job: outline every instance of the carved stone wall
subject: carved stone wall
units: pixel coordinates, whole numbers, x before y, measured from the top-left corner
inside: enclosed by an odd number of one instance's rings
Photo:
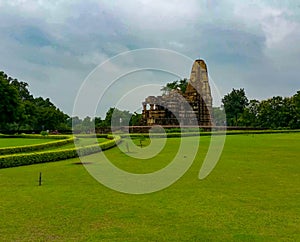
[[[166,94],[157,97],[151,96],[147,97],[143,103],[143,125],[177,125],[180,123],[183,125],[192,125],[196,124],[200,126],[212,126],[212,120],[211,116],[212,112],[212,99],[208,76],[207,67],[203,60],[196,60],[192,67],[190,78],[186,91],[183,95],[180,90],[172,90]]]

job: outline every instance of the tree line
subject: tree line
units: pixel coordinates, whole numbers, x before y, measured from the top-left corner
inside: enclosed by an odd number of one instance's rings
[[[25,82],[19,81],[8,76],[4,72],[0,72],[0,131],[13,130],[17,131],[20,130],[42,130],[47,129],[51,130],[60,129],[64,130],[68,129],[67,124],[68,116],[60,110],[47,98],[45,99],[41,97],[35,98],[30,93],[28,89],[28,84]]]
[[[214,120],[215,125],[240,126],[246,127],[261,128],[282,129],[280,128],[295,129],[300,128],[300,91],[291,97],[285,97],[277,96],[261,101],[254,99],[250,100],[247,98],[244,88],[234,89],[223,97],[221,107],[213,107],[213,111],[212,115]],[[188,81],[186,78],[178,80],[166,84],[161,90],[166,95],[170,90],[175,89],[179,90],[184,94],[186,90]]]
[[[142,114],[121,110],[111,107],[107,112],[104,119],[97,117],[92,118],[88,116],[82,119],[78,117],[71,117],[63,112],[52,103],[49,98],[34,97],[29,92],[27,83],[7,76],[4,72],[0,72],[0,131],[32,131],[50,130],[71,131],[72,129],[88,132],[95,128],[100,128],[114,126],[137,126],[141,124]],[[275,129],[284,128],[295,129],[300,128],[300,91],[291,97],[285,97],[277,96],[264,100],[249,100],[246,95],[245,91],[242,87],[241,89],[234,89],[223,97],[222,102],[222,107],[214,107],[212,116],[216,125],[241,126],[260,128],[270,128]],[[184,93],[189,82],[186,78],[181,80],[168,83],[161,90],[165,93],[172,89],[177,89]]]
[[[223,107],[226,114],[226,121],[228,126],[242,126],[258,128],[264,128],[279,129],[283,128],[292,129],[296,129],[300,128],[300,91],[290,97],[275,96],[268,99],[259,101],[255,99],[249,100],[245,94],[245,90],[243,88],[239,89],[234,89],[222,98]],[[220,107],[214,110],[215,117],[216,116],[220,115]]]
[[[73,117],[69,119],[70,125],[71,128],[73,124],[73,129],[76,133],[76,131],[83,132],[88,132],[94,129],[99,129],[107,127],[116,126],[136,126],[140,125],[140,122],[142,118],[142,114],[139,114],[135,112],[133,113],[128,112],[130,111],[116,109],[118,108],[111,107],[107,112],[104,119],[101,119],[101,117],[98,117],[92,118],[88,116],[83,119],[81,119],[78,117]]]
[[[110,108],[107,112],[105,117],[102,121],[101,117],[86,117],[82,119],[78,117],[71,117],[63,112],[52,103],[49,98],[35,97],[29,92],[27,83],[10,77],[2,71],[0,73],[0,132],[13,131],[38,131],[47,130],[52,131],[56,130],[63,131],[71,131],[72,127],[79,130],[89,131],[94,127],[96,128],[125,125],[139,125],[141,118],[141,114],[133,113],[133,114],[128,111],[124,111],[114,108]]]

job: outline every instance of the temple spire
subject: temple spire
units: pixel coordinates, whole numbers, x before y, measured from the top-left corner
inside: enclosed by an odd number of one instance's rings
[[[212,99],[206,63],[200,59],[194,61],[192,68],[188,85],[185,93],[183,94],[178,90],[173,90],[165,95],[156,97],[152,96],[147,97],[143,103],[143,119],[144,125],[179,125],[177,124],[189,125],[197,123],[200,126],[212,126],[212,120],[211,116],[212,112]],[[150,107],[150,110],[145,109],[148,103]],[[193,121],[193,117],[196,117],[196,122]],[[188,109],[185,105],[188,104]]]

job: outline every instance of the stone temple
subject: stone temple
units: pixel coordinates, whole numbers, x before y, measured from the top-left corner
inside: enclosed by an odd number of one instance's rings
[[[142,124],[150,126],[155,125],[185,125],[212,126],[212,99],[208,76],[207,67],[203,60],[196,60],[193,64],[188,84],[185,93],[182,93],[181,90],[172,90],[161,96],[148,96],[143,103],[142,120]]]

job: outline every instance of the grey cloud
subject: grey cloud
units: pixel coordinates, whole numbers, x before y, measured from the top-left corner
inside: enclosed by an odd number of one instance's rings
[[[12,75],[28,82],[35,95],[49,97],[60,107],[71,115],[73,101],[77,91],[85,77],[99,64],[109,58],[124,51],[150,47],[165,48],[180,52],[192,58],[204,58],[208,64],[209,71],[211,76],[221,90],[221,94],[225,94],[233,88],[245,87],[249,97],[264,98],[277,94],[288,95],[300,88],[298,74],[298,66],[300,61],[299,28],[294,28],[287,32],[282,32],[276,35],[276,22],[280,21],[282,28],[291,22],[298,27],[300,19],[299,15],[300,9],[290,5],[282,6],[277,6],[271,1],[252,1],[248,2],[224,1],[190,1],[188,5],[185,1],[92,1],[77,1],[66,0],[62,1],[26,1],[26,4],[17,4],[13,1],[2,4],[0,10],[0,68]],[[280,15],[280,9],[287,9],[285,13]],[[248,16],[245,11],[252,13]]]

